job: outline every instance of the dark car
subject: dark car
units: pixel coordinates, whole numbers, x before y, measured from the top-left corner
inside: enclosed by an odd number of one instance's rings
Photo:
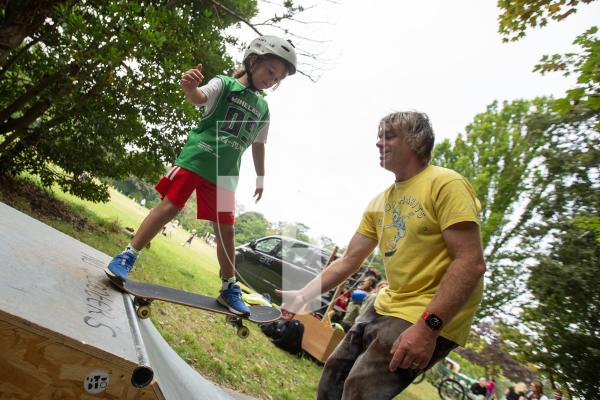
[[[236,275],[239,280],[260,294],[267,294],[275,304],[281,304],[281,298],[275,295],[275,289],[293,290],[302,288],[322,271],[331,255],[330,251],[299,240],[283,236],[268,236],[253,241],[236,248]],[[331,298],[332,293],[328,293],[317,299],[307,308],[311,311],[324,311]],[[355,275],[360,277],[360,272]]]

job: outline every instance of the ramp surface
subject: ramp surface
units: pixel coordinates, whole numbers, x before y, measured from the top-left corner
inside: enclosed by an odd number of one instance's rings
[[[129,297],[113,289],[104,273],[104,268],[110,257],[4,204],[0,203],[0,343],[0,398],[23,399],[32,397],[42,399],[66,398],[145,399],[231,399],[229,395],[201,376],[180,358],[163,339],[149,320],[141,322],[127,317],[127,303],[132,301]],[[135,388],[131,382],[131,376],[140,365],[141,353],[148,356],[155,380],[146,388]],[[141,333],[142,343],[136,341],[136,330]]]

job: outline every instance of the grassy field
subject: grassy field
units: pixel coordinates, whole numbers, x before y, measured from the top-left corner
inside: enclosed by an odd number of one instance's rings
[[[255,324],[247,324],[251,331],[250,337],[245,340],[238,339],[234,328],[226,324],[221,316],[167,303],[157,302],[153,307],[152,320],[165,339],[181,357],[204,376],[222,386],[262,399],[314,399],[322,366],[309,357],[298,358],[275,347]],[[124,227],[136,228],[149,211],[116,191],[111,191],[111,201],[103,204],[96,204],[78,199],[55,189],[49,194],[64,202],[68,211],[75,218],[65,218],[65,211],[57,212],[61,217],[48,216],[40,211],[47,205],[35,203],[47,203],[49,198],[33,199],[0,192],[0,200],[107,254],[112,255],[120,251],[128,242],[128,237],[120,231]],[[150,248],[144,250],[132,275],[133,279],[162,284],[216,297],[220,285],[215,250],[196,238],[190,248],[181,246],[188,234],[180,229],[171,238],[158,235],[152,242]],[[425,382],[419,385],[412,385],[395,400],[437,399],[437,394],[432,385]]]

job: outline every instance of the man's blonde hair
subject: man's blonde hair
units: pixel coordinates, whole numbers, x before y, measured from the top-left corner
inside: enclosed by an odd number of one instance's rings
[[[397,133],[403,133],[405,141],[409,146],[422,161],[426,163],[430,161],[435,139],[433,129],[427,114],[415,111],[404,111],[390,114],[381,119],[379,129],[383,132],[392,130]]]

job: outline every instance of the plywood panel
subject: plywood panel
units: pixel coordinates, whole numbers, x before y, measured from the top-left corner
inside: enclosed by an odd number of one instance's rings
[[[327,324],[323,324],[320,320],[309,314],[302,315],[298,314],[294,317],[303,323],[304,327],[304,332],[302,342],[302,349],[307,352],[321,362],[325,362],[329,356],[345,335],[343,332],[334,329]]]
[[[51,400],[60,399],[141,399],[155,399],[160,397],[153,386],[142,389],[134,388],[130,382],[131,372],[128,368],[100,359],[68,346],[63,343],[12,325],[5,321],[0,321],[0,399],[20,400],[29,399]],[[94,394],[93,371],[100,371],[106,374],[108,380],[104,390]],[[86,387],[93,392],[88,394]]]

